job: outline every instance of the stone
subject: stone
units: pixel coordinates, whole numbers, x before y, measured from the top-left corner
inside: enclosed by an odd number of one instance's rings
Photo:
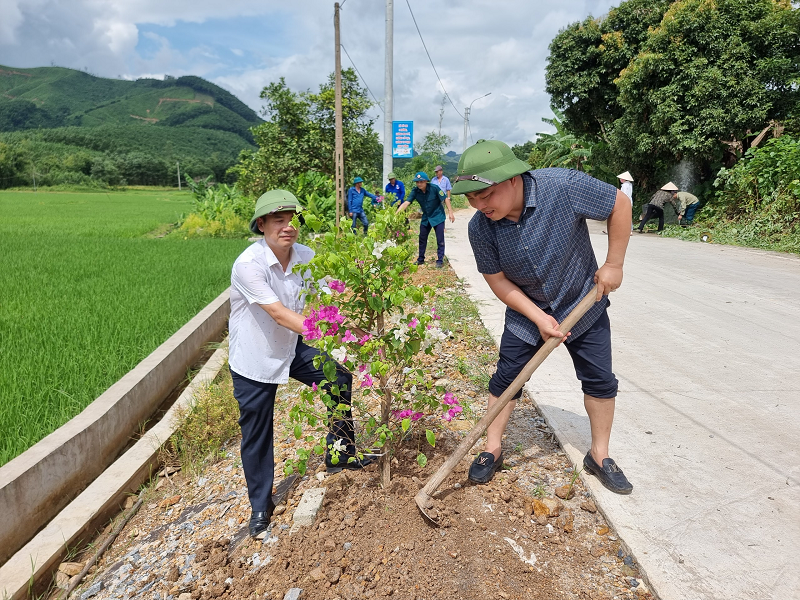
[[[545,498],[541,501],[548,507],[549,517],[559,517],[560,512],[564,505],[559,499],[555,498]]]
[[[166,498],[157,505],[161,508],[166,508],[173,505],[177,504],[181,499],[181,495],[177,495],[170,497]]]
[[[290,588],[286,593],[283,600],[299,600],[302,593],[302,588]]]
[[[608,526],[604,525],[597,529],[596,533],[601,536],[604,535],[608,534],[609,530]]]
[[[77,575],[82,571],[84,567],[84,563],[72,562],[64,562],[59,565],[58,571],[69,577]]]
[[[172,566],[168,572],[166,576],[166,581],[171,582],[175,582],[179,580],[180,574],[179,570],[177,566]]]
[[[330,583],[334,584],[338,582],[342,574],[342,569],[338,567],[333,567],[325,570],[325,576]]]
[[[546,517],[549,516],[549,509],[547,505],[542,501],[538,499],[534,499],[532,503],[533,513],[537,518],[542,516]]]
[[[571,498],[574,494],[574,490],[573,486],[568,485],[564,485],[555,488],[555,492],[556,496],[562,499],[567,499]]]
[[[590,513],[596,513],[597,509],[596,505],[593,500],[587,499],[580,504],[581,509]]]
[[[135,503],[135,500],[133,496],[128,496],[125,501],[124,505],[124,509],[127,510],[133,507]]]
[[[322,505],[326,491],[325,488],[311,488],[304,492],[298,505],[293,514],[293,524],[292,529],[295,530],[300,527],[312,525],[316,518],[316,516]]]
[[[56,586],[61,589],[67,589],[69,586],[70,579],[67,575],[60,571],[56,571]]]
[[[86,600],[98,594],[102,590],[104,585],[102,580],[97,582],[92,585],[84,592],[80,596],[81,600]]]
[[[286,509],[286,505],[287,504],[283,503],[277,506],[276,506],[274,510],[273,515],[277,516],[283,514]]]
[[[191,593],[185,592],[183,593],[182,593],[178,596],[177,600],[192,600],[192,596]]]
[[[318,567],[309,572],[309,576],[315,581],[319,581],[325,578],[325,574],[322,569],[323,568]]]
[[[563,527],[564,532],[568,533],[572,533],[574,529],[574,517],[571,510],[567,509],[563,516],[564,520]]]
[[[634,568],[627,565],[623,565],[620,569],[621,573],[626,576],[629,577],[634,577],[634,579],[637,575],[637,573]]]

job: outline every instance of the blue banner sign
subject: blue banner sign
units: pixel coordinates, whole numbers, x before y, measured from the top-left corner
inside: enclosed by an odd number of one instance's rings
[[[392,158],[409,158],[413,157],[413,121],[392,121]]]

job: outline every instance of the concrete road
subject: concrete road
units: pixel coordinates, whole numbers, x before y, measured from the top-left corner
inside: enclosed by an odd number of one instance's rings
[[[606,515],[645,572],[652,589],[662,600],[800,598],[800,257],[742,248],[663,239],[652,234],[634,234],[628,249],[623,286],[611,296],[610,314],[614,341],[614,369],[620,384],[610,451],[635,487],[628,497],[607,492],[591,475],[583,477]],[[527,387],[574,463],[580,464],[591,440],[579,385],[566,349],[558,348],[534,375]],[[482,317],[498,342],[502,330],[504,309],[477,272],[467,236],[467,224],[473,210],[458,211],[455,224],[447,223],[446,253],[459,276],[469,282],[471,295],[479,302]],[[599,264],[605,260],[607,242],[602,223],[589,223]]]

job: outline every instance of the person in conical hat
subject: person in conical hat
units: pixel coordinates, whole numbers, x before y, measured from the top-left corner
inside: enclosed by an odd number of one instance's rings
[[[496,140],[480,140],[462,154],[453,183],[452,194],[465,194],[471,206],[478,210],[469,223],[468,234],[478,268],[497,297],[507,306],[497,368],[489,383],[490,405],[494,404],[540,347],[552,337],[565,341],[583,391],[584,404],[590,420],[591,446],[583,460],[584,467],[609,489],[620,494],[630,494],[633,487],[608,453],[618,382],[611,368],[611,337],[607,295],[621,286],[625,253],[630,237],[631,205],[628,197],[611,185],[579,171],[555,168],[535,170],[515,156],[507,144]],[[511,401],[488,428],[485,447],[472,464],[467,477],[475,483],[488,483],[503,464],[502,437],[515,404]],[[608,220],[608,252],[605,264],[598,268],[585,220]],[[570,331],[560,331],[559,324],[596,284],[596,302]]]
[[[307,385],[320,385],[340,403],[349,406],[347,410],[328,410],[330,426],[326,444],[325,461],[329,471],[361,468],[372,461],[357,457],[353,422],[349,410],[353,376],[337,364],[336,381],[328,382],[321,365],[315,367],[314,360],[321,352],[303,343],[305,291],[311,283],[304,265],[314,257],[314,250],[297,243],[298,232],[292,218],[304,209],[291,191],[273,190],[263,194],[257,201],[249,229],[262,237],[238,257],[232,267],[230,295],[229,344],[229,362],[233,383],[233,392],[240,409],[239,423],[242,431],[241,458],[252,512],[249,524],[250,535],[255,538],[263,537],[267,532],[275,506],[272,495],[274,465],[273,418],[277,387],[291,377]],[[332,386],[339,390],[334,395]]]
[[[633,206],[633,188],[632,183],[634,180],[629,172],[626,171],[617,176],[620,182],[620,188],[623,193],[629,198],[632,206]],[[631,221],[631,235],[633,230],[633,224]]]
[[[677,213],[679,209],[676,199],[678,188],[673,182],[669,182],[663,186],[652,196],[650,202],[643,207],[645,212],[638,228],[638,233],[643,233],[643,230],[649,220],[654,217],[659,217],[658,233],[664,229],[664,205],[668,203],[672,204]]]

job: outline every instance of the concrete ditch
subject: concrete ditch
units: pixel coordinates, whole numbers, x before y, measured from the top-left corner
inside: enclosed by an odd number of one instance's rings
[[[117,510],[126,493],[132,491],[146,479],[160,447],[174,431],[171,417],[177,407],[188,403],[198,386],[214,376],[224,363],[227,350],[217,351],[164,417],[118,460],[119,453],[129,444],[132,433],[156,411],[161,403],[184,378],[187,370],[203,354],[205,345],[219,336],[225,328],[229,314],[229,290],[226,290],[138,365],[99,397],[80,414],[0,469],[0,505],[3,515],[0,528],[0,597],[23,598],[31,576],[37,579],[57,562],[66,547]]]

